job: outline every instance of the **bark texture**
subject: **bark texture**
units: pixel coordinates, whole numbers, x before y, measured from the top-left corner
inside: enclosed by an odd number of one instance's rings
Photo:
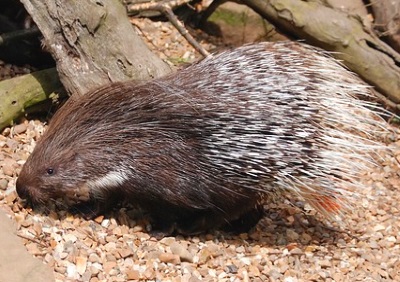
[[[400,52],[400,0],[381,0],[377,1],[371,1],[372,10],[374,14],[375,24],[375,28],[388,42],[397,52]]]
[[[56,61],[58,73],[65,88],[71,94],[81,95],[92,89],[111,82],[136,79],[143,80],[161,76],[171,71],[169,66],[150,51],[141,39],[136,33],[128,20],[125,9],[121,2],[116,0],[61,1],[63,0],[21,0],[25,7],[43,34],[45,44]]]

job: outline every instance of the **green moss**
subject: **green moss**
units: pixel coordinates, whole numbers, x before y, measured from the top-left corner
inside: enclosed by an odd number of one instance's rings
[[[168,60],[169,61],[174,65],[177,66],[183,64],[187,64],[191,62],[191,60],[182,58],[183,57],[169,57]]]
[[[228,25],[233,26],[242,26],[246,21],[247,17],[246,13],[242,12],[243,13],[236,13],[229,10],[223,9],[218,9],[210,16],[209,21],[214,22],[222,21]]]

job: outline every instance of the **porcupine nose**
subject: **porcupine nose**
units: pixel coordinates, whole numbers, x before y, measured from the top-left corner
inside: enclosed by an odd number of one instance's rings
[[[22,199],[28,199],[30,195],[29,196],[29,191],[26,185],[23,185],[20,178],[18,178],[16,182],[16,189],[18,196]]]

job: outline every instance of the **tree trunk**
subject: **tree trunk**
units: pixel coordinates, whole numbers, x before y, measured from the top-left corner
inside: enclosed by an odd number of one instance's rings
[[[57,64],[57,68],[61,81],[68,92],[75,95],[82,95],[90,90],[111,82],[136,79],[143,80],[161,76],[171,71],[170,67],[150,51],[141,39],[136,33],[128,20],[125,8],[119,0],[66,1],[58,0],[21,0],[27,10],[43,34],[45,44],[51,53]]]

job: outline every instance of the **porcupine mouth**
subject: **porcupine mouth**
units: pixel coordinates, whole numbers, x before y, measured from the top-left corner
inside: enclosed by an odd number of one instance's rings
[[[19,202],[22,207],[26,209],[30,209],[34,210],[39,213],[47,214],[51,211],[49,210],[54,210],[57,205],[57,201],[55,200],[48,201],[48,200],[41,199],[37,199],[33,197],[25,198],[19,197]]]
[[[53,206],[54,208],[55,201],[50,200],[48,200],[53,198],[48,196],[50,195],[45,194],[41,191],[37,189],[32,189],[29,187],[23,187],[17,186],[16,189],[17,193],[19,197],[19,202],[23,208],[31,208],[35,210],[40,210],[44,212],[48,212],[51,208]]]

